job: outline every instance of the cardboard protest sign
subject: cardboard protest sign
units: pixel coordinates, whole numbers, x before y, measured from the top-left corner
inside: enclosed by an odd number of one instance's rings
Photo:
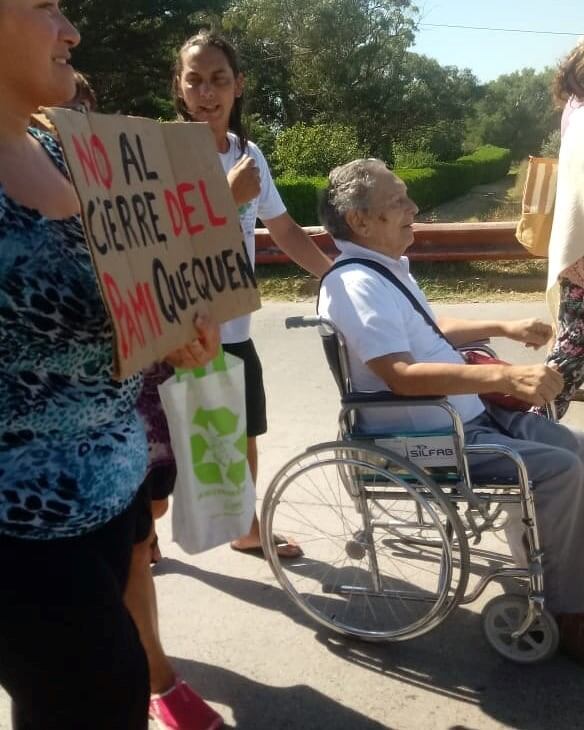
[[[193,319],[196,313],[208,310],[220,323],[250,312],[260,307],[253,268],[245,250],[237,211],[218,157],[214,137],[205,123],[159,123],[148,119],[81,113],[54,109],[47,112],[57,128],[71,174],[81,202],[85,232],[115,335],[115,374],[123,378],[142,369],[194,338]]]

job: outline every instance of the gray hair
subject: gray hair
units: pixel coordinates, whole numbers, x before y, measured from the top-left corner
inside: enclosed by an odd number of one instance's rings
[[[327,188],[323,192],[319,207],[319,216],[321,223],[328,233],[335,238],[344,239],[351,239],[352,231],[346,220],[346,214],[351,210],[367,211],[370,206],[371,195],[375,184],[375,173],[381,168],[386,169],[386,165],[382,160],[374,158],[358,159],[333,169],[329,175]]]

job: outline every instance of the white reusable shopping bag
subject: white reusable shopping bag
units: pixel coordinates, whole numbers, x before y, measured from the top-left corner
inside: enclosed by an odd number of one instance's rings
[[[243,360],[223,352],[207,367],[189,371],[179,371],[158,388],[168,423],[177,470],[172,513],[172,538],[188,553],[197,553],[227,542],[249,532],[255,508],[255,491],[247,460],[247,441]]]

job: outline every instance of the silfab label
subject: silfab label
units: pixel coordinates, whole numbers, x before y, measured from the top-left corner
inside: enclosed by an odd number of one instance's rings
[[[434,435],[398,436],[390,438],[375,439],[376,445],[396,452],[419,466],[430,467],[457,466],[456,450],[453,435]]]

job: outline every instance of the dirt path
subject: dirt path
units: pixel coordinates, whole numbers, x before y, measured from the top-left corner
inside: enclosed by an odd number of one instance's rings
[[[511,220],[519,218],[521,209],[520,196],[517,192],[517,171],[509,173],[506,177],[496,182],[475,187],[467,194],[422,213],[418,218],[419,222],[472,222],[488,220]]]

